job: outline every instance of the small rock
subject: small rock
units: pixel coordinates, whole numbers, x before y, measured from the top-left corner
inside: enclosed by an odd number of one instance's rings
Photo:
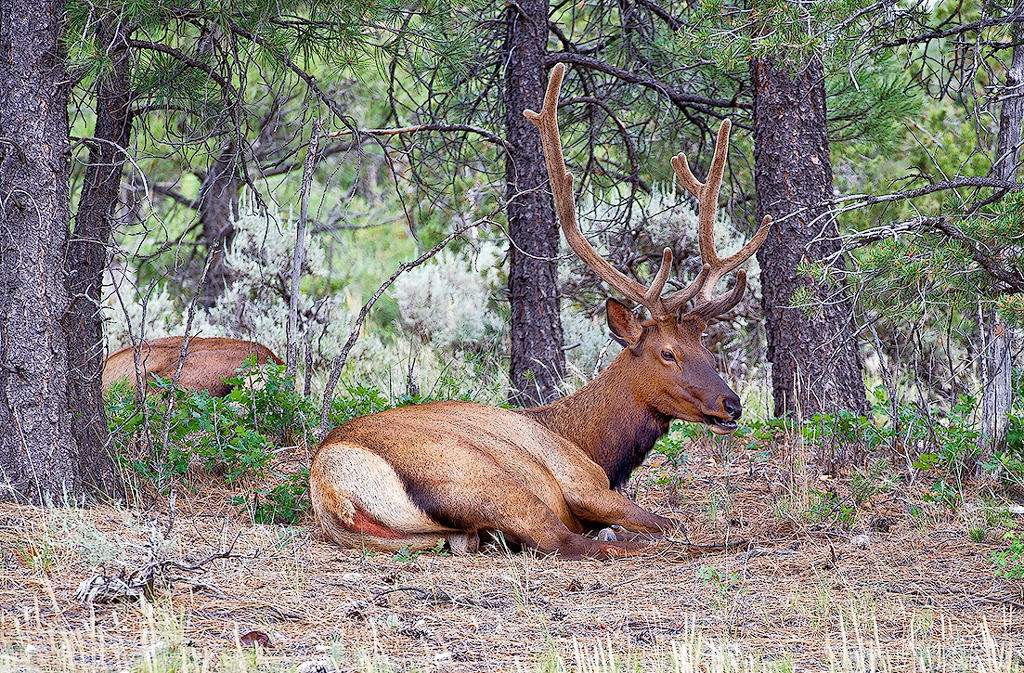
[[[851,543],[854,547],[861,548],[867,548],[870,544],[871,541],[869,536],[866,534],[858,534],[851,539]]]
[[[350,572],[342,575],[341,579],[346,582],[358,582],[362,580],[363,576],[361,573]]]
[[[369,605],[366,601],[360,600],[356,600],[349,604],[344,615],[350,619],[363,620],[366,616],[366,611],[369,607]]]
[[[320,660],[318,661],[310,661],[302,663],[295,669],[296,673],[333,673],[339,670],[333,661],[329,660]]]
[[[893,522],[891,518],[884,516],[876,516],[871,519],[869,525],[870,529],[879,532],[889,532],[893,524]]]

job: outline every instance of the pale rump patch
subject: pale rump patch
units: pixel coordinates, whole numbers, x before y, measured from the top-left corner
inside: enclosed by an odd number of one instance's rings
[[[361,507],[357,504],[353,503],[355,513],[352,519],[351,526],[353,531],[361,534],[390,539],[401,539],[407,536],[404,533],[398,532],[382,525],[376,521]]]
[[[321,499],[350,530],[380,537],[395,538],[425,533],[444,534],[453,530],[433,520],[409,498],[400,479],[391,466],[381,457],[359,446],[349,443],[339,443],[321,447],[311,469],[311,486],[323,495],[312,498],[315,506]],[[332,507],[329,503],[335,499],[339,501]]]

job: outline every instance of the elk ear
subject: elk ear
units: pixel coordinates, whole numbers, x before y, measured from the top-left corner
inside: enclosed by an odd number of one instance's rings
[[[643,328],[631,310],[621,302],[613,298],[608,298],[606,304],[607,322],[613,338],[622,346],[629,347],[636,345],[639,341],[643,333]]]

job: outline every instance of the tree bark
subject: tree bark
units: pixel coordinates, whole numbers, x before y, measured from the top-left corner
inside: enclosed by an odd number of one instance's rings
[[[797,272],[798,265],[823,259],[838,250],[838,228],[830,207],[833,192],[822,65],[816,58],[794,70],[771,58],[753,59],[751,72],[754,94],[755,189],[759,216],[771,215],[775,221],[772,231],[756,255],[760,263],[769,360],[771,364],[775,415],[793,414],[802,419],[819,412],[845,410],[859,414],[869,413],[853,322],[851,302],[841,279],[826,285]],[[794,306],[794,295],[800,288],[811,306]]]
[[[109,71],[98,83],[95,124],[82,191],[65,262],[71,302],[63,321],[68,343],[69,368],[67,382],[69,403],[75,411],[76,420],[71,429],[78,448],[80,471],[91,476],[108,496],[118,497],[122,494],[120,481],[109,450],[110,446],[101,382],[104,358],[103,319],[101,312],[102,293],[114,212],[119,200],[121,177],[130,138],[130,56],[124,28],[112,13],[98,21],[96,39],[111,59]]]
[[[1010,325],[993,310],[985,310],[982,317],[982,343],[981,436],[979,440],[979,456],[976,473],[979,478],[987,478],[983,465],[991,460],[993,454],[1001,449],[1005,443],[1012,403],[1012,379],[1014,334]],[[1013,23],[1012,35],[1014,44],[1010,66],[1007,72],[1004,97],[1001,107],[996,156],[993,168],[993,176],[1006,181],[1015,181],[1019,171],[1022,131],[1024,124],[1024,93],[1020,92],[1024,83],[1024,47],[1019,46],[1023,31],[1021,21]],[[1017,0],[1014,10],[1017,17],[1024,16],[1024,1]]]
[[[506,158],[506,176],[510,246],[509,288],[511,311],[510,403],[523,406],[536,406],[560,397],[560,384],[565,372],[558,278],[559,231],[552,204],[540,138],[535,128],[523,115],[524,108],[540,109],[546,82],[544,59],[546,53],[548,0],[522,0],[507,5],[505,96],[505,127],[510,150]]]
[[[65,263],[70,231],[70,174],[68,108],[70,79],[62,43],[64,3],[57,0],[0,0],[0,139],[0,289],[0,500],[48,503],[76,502],[106,485],[107,469],[96,470],[105,461],[78,448],[75,428],[82,417],[71,396],[68,340],[63,321],[71,302]]]
[[[227,144],[214,161],[201,186],[198,205],[203,239],[213,259],[207,275],[207,283],[198,302],[208,310],[226,292],[233,282],[233,272],[225,261],[225,251],[230,247],[234,232],[233,222],[238,216],[239,195],[243,182],[238,176],[237,146],[233,142]]]

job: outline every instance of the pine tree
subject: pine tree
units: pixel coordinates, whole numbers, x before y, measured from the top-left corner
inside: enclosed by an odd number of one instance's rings
[[[111,457],[105,451],[106,426],[102,413],[86,395],[99,368],[80,365],[72,311],[78,298],[77,265],[64,266],[69,247],[70,165],[68,113],[69,72],[63,43],[64,15],[62,2],[50,0],[4,0],[0,8],[0,41],[3,76],[0,80],[0,127],[3,138],[0,157],[0,231],[4,231],[0,249],[0,379],[0,499],[44,503],[78,502],[87,496],[117,496],[120,491]]]

